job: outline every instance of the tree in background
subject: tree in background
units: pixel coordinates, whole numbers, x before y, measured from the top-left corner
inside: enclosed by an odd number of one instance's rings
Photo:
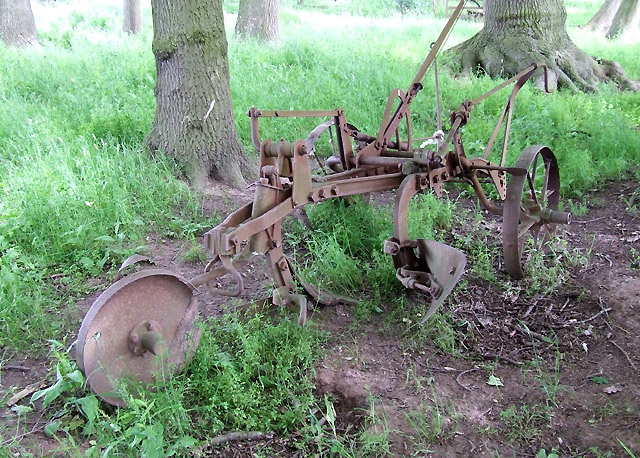
[[[625,37],[638,32],[638,24],[640,21],[640,0],[605,0],[604,4],[589,22],[583,27],[604,33],[607,38]]]
[[[0,0],[0,39],[6,44],[10,46],[33,46],[39,44],[36,26],[30,3],[30,0]]]
[[[629,80],[619,63],[603,60],[596,60],[574,45],[566,31],[566,11],[561,0],[486,0],[484,4],[485,12],[484,28],[473,37],[448,51],[447,55],[448,63],[460,69],[465,73],[479,69],[493,77],[508,77],[514,75],[534,62],[541,62],[549,67],[552,83],[575,90],[590,91],[597,90],[596,84],[605,81],[614,81],[621,89],[636,90],[640,89],[640,83]]]
[[[160,150],[176,158],[190,182],[198,188],[203,188],[210,179],[238,187],[245,184],[243,173],[250,173],[249,162],[240,143],[232,111],[226,38],[224,28],[222,2],[218,0],[183,0],[177,1],[151,0],[154,32],[153,51],[155,56],[157,73],[155,86],[156,108],[154,122],[145,142],[153,150]]]
[[[274,40],[278,38],[280,33],[279,0],[240,0],[237,20],[235,28],[235,33],[240,36],[260,39],[265,40]]]
[[[141,31],[142,25],[142,20],[141,7],[140,0],[123,0],[123,12],[124,16],[123,25],[123,31],[130,34],[137,34]]]

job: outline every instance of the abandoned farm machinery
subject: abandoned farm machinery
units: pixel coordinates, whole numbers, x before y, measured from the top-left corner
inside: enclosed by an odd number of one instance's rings
[[[436,58],[466,1],[461,0],[405,92],[396,88],[390,93],[378,132],[372,135],[360,131],[347,121],[343,109],[319,111],[270,111],[253,108],[249,111],[253,144],[259,152],[260,166],[253,200],[226,217],[223,222],[205,234],[204,244],[211,257],[202,274],[188,280],[168,270],[154,269],[142,270],[119,279],[94,302],[80,328],[77,344],[77,360],[94,392],[107,402],[122,406],[125,402],[116,392],[118,378],[125,376],[151,385],[161,366],[173,373],[182,369],[198,345],[201,329],[196,323],[198,312],[198,288],[205,287],[222,296],[239,297],[244,292],[243,278],[238,269],[257,255],[264,256],[275,287],[272,297],[263,302],[295,310],[300,324],[306,322],[308,296],[323,304],[334,304],[344,299],[303,282],[297,275],[282,245],[282,222],[285,217],[309,204],[366,193],[397,190],[393,215],[393,236],[384,243],[384,251],[390,255],[398,279],[405,287],[421,291],[430,305],[425,320],[433,314],[451,292],[464,272],[466,257],[460,250],[432,240],[409,238],[408,209],[413,195],[430,190],[441,197],[445,184],[452,182],[469,184],[484,210],[502,217],[502,241],[505,269],[515,280],[524,276],[522,261],[526,239],[543,242],[552,234],[555,225],[568,223],[571,215],[558,210],[560,184],[557,160],[547,146],[535,145],[525,148],[513,166],[505,165],[515,97],[522,86],[535,74],[546,80],[546,67],[534,64],[476,99],[464,101],[451,115],[451,127],[446,134],[442,130],[439,99]],[[481,157],[468,157],[465,153],[461,132],[476,105],[503,88],[513,85],[512,89]],[[423,87],[422,80],[433,65],[439,128],[430,139],[412,137],[410,105]],[[292,141],[260,140],[259,119],[279,117],[314,117],[326,119],[304,139]],[[312,169],[317,139],[325,132],[331,135],[333,153],[319,169],[331,169],[326,175],[316,175]],[[498,161],[487,159],[502,131],[503,142]],[[225,276],[233,286],[223,290],[217,281]],[[495,189],[493,201],[484,190],[487,184]],[[141,258],[135,255],[123,264],[123,268]]]

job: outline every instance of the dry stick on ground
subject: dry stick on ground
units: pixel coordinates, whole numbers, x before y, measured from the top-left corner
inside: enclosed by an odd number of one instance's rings
[[[460,378],[464,375],[468,373],[473,372],[479,370],[479,368],[471,368],[473,369],[466,370],[460,373],[456,378],[456,380],[457,384],[463,388],[468,391],[472,391],[472,389],[465,385],[460,382]]]
[[[529,329],[525,329],[520,326],[514,324],[508,323],[506,323],[507,326],[526,335],[529,335],[543,342],[548,343],[551,339],[547,337],[542,334],[536,332]]]
[[[491,360],[497,359],[511,364],[517,366],[522,366],[524,363],[520,361],[498,354],[492,353],[485,353],[481,355],[484,359]]]
[[[634,363],[631,359],[628,353],[620,346],[614,341],[611,341],[612,344],[622,352],[633,369],[637,372],[638,370]]]
[[[30,371],[31,369],[30,367],[15,365],[3,365],[5,366],[0,366],[0,371],[5,370],[9,370],[26,371]]]
[[[231,432],[224,434],[215,437],[205,444],[199,447],[193,452],[196,457],[202,456],[202,454],[206,448],[228,442],[237,441],[252,441],[268,439],[272,439],[274,435],[273,433],[268,433],[252,431],[250,432]]]
[[[605,216],[602,216],[604,217],[600,217],[589,220],[572,220],[571,223],[580,224],[587,224],[595,222],[609,217]]]
[[[587,319],[581,321],[578,323],[583,324],[589,322],[595,319],[601,315],[605,313],[607,313],[613,309],[611,308],[607,308],[600,310],[598,313]]]

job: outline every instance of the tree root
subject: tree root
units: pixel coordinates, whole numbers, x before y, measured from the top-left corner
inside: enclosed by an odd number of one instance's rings
[[[621,90],[636,91],[640,90],[640,81],[634,81],[629,78],[619,63],[594,58],[574,45],[566,34],[561,39],[544,41],[535,39],[528,35],[510,36],[499,36],[491,35],[482,30],[477,35],[445,52],[443,58],[446,65],[463,75],[473,72],[481,72],[493,77],[508,78],[535,62],[546,64],[549,70],[550,88],[564,88],[576,92],[597,92],[599,83],[611,82],[617,85]],[[535,85],[540,86],[542,82],[538,77]]]

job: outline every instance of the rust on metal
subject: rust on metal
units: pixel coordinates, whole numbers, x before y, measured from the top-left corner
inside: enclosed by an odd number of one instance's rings
[[[90,388],[104,400],[115,405],[124,406],[124,400],[117,394],[118,378],[128,378],[151,385],[156,379],[157,374],[170,374],[181,369],[196,349],[200,336],[200,328],[194,324],[197,317],[197,301],[194,295],[194,289],[189,281],[171,272],[153,269],[140,271],[125,277],[111,285],[92,305],[81,326],[77,342],[76,358],[80,367],[84,372]]]
[[[460,1],[406,91],[394,89],[390,92],[378,130],[374,134],[362,132],[348,122],[343,109],[317,110],[261,110],[254,107],[249,110],[252,143],[259,153],[260,161],[253,202],[238,209],[204,235],[204,245],[211,257],[202,274],[189,281],[165,271],[142,271],[119,280],[101,295],[91,308],[83,323],[78,341],[78,362],[84,369],[91,387],[108,402],[122,406],[122,400],[110,394],[118,377],[126,375],[151,384],[154,369],[164,353],[173,367],[180,367],[193,351],[199,336],[199,328],[193,324],[197,313],[196,289],[203,286],[220,295],[241,296],[244,290],[243,279],[238,269],[257,255],[264,256],[275,289],[271,298],[261,300],[259,306],[269,308],[268,304],[293,309],[302,325],[307,319],[307,294],[319,303],[330,305],[351,300],[317,288],[301,280],[283,250],[282,220],[310,204],[367,193],[396,190],[393,236],[386,241],[384,248],[395,268],[397,278],[405,287],[421,292],[430,306],[424,320],[431,316],[453,290],[464,272],[466,257],[460,250],[432,240],[410,239],[408,225],[409,204],[416,194],[431,191],[441,197],[448,182],[465,183],[471,186],[481,206],[489,212],[502,217],[503,248],[506,271],[514,279],[523,277],[526,240],[533,238],[534,249],[552,235],[555,225],[568,223],[571,215],[558,210],[560,180],[556,158],[548,147],[537,145],[526,148],[512,167],[505,163],[515,100],[520,89],[535,74],[541,73],[548,91],[547,70],[544,65],[534,64],[473,100],[464,100],[450,116],[450,128],[444,133],[437,77],[436,58],[465,5],[465,0]],[[470,122],[473,109],[484,100],[510,85],[514,85],[480,158],[466,156],[462,135],[463,127]],[[410,111],[412,102],[423,88],[422,81],[432,66],[436,83],[437,130],[431,137],[414,139]],[[312,116],[321,120],[305,139],[260,140],[260,119]],[[332,154],[323,164],[317,152],[319,137],[328,134]],[[503,141],[498,161],[492,162],[489,156],[501,132]],[[216,286],[222,277],[230,278],[232,287],[226,290]],[[486,187],[494,189],[496,193],[486,193]]]

